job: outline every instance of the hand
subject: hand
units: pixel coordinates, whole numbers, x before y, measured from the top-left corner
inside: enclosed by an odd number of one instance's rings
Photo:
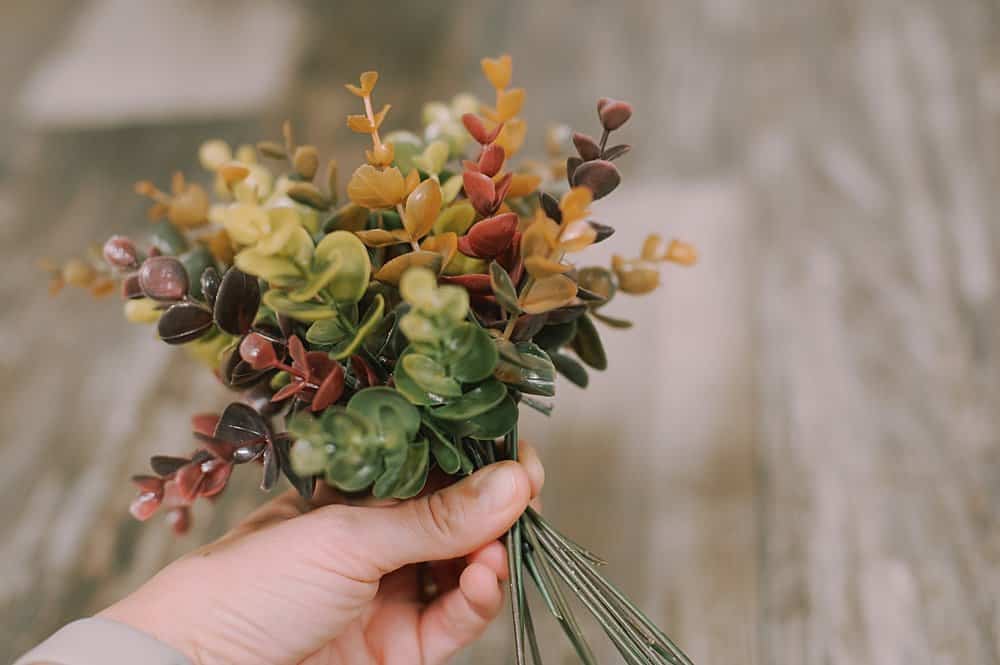
[[[503,607],[501,581],[507,578],[505,549],[498,541],[541,490],[545,473],[532,447],[521,443],[521,463],[503,462],[486,467],[460,482],[412,500],[377,506],[326,505],[312,510],[293,490],[262,507],[227,535],[171,564],[138,590],[99,615],[145,631],[187,655],[196,665],[384,664],[440,664],[478,638]],[[427,599],[428,585],[437,589],[433,598]],[[326,496],[324,503],[343,499]]]

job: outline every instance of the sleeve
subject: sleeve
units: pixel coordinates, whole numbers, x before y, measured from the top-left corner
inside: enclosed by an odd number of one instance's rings
[[[14,665],[135,665],[139,663],[146,665],[193,665],[188,659],[177,651],[143,632],[116,621],[96,617],[76,621],[65,626],[41,644],[15,662]]]

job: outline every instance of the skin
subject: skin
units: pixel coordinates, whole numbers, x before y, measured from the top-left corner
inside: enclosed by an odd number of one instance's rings
[[[227,535],[171,564],[143,586],[99,615],[131,626],[152,635],[188,656],[197,665],[256,665],[439,664],[478,638],[503,607],[502,581],[508,576],[505,549],[498,541],[541,490],[545,473],[532,446],[520,443],[520,463],[507,461],[491,465],[458,482],[411,500],[389,504],[348,505],[332,491],[319,492],[310,506],[292,490],[262,507]]]

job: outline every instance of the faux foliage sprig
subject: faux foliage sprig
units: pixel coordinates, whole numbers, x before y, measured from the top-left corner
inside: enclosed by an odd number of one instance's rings
[[[613,234],[614,228],[591,219],[591,205],[618,188],[622,178],[615,162],[630,151],[628,144],[610,144],[612,135],[629,121],[633,111],[627,102],[604,98],[597,101],[600,139],[558,128],[548,133],[549,162],[512,161],[525,142],[524,89],[512,86],[512,60],[506,55],[480,63],[495,95],[491,106],[467,94],[426,105],[424,130],[383,132],[391,106],[374,106],[378,72],[366,72],[346,88],[361,101],[361,112],[346,117],[350,130],[370,136],[371,146],[346,183],[346,202],[340,204],[337,164],[331,160],[319,185],[320,153],[315,146],[298,144],[287,122],[280,140],[233,148],[219,139],[203,143],[198,158],[213,180],[205,186],[174,174],[168,194],[147,180],[136,184],[136,192],[152,200],[153,241],[144,250],[127,238],[115,235],[105,243],[102,262],[93,258],[46,264],[55,291],[67,284],[88,288],[97,295],[120,288],[129,321],[155,323],[161,340],[190,349],[243,397],[218,414],[200,414],[191,420],[197,449],[188,457],[154,456],[151,474],[133,477],[139,491],[130,512],[143,521],[162,508],[177,533],[189,529],[191,502],[220,494],[238,464],[261,464],[261,488],[271,489],[282,475],[308,500],[321,482],[342,491],[405,499],[421,493],[431,473],[460,477],[503,456],[516,459],[518,410],[521,403],[548,413],[558,374],[586,387],[590,370],[605,370],[608,361],[595,321],[619,329],[632,325],[603,311],[617,293],[647,294],[660,284],[662,262],[692,265],[697,257],[691,245],[651,234],[635,259],[614,255],[610,266],[578,266],[569,259]],[[535,511],[528,511],[507,534],[516,658],[540,662],[524,580],[530,577],[584,664],[595,660],[562,589],[573,591],[602,627],[628,663],[690,664],[681,651],[595,569],[601,560],[563,536]],[[557,162],[563,136],[577,153]],[[276,174],[260,158],[277,162],[286,170]]]

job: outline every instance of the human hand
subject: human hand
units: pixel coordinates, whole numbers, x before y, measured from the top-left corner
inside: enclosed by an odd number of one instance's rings
[[[350,506],[335,502],[312,510],[293,490],[263,506],[227,535],[171,564],[138,590],[99,614],[146,632],[186,654],[196,665],[388,664],[440,664],[478,638],[503,607],[502,581],[507,575],[505,548],[497,541],[541,491],[545,473],[531,445],[520,444],[520,463],[503,462],[489,466],[459,482],[421,497],[389,505]],[[427,599],[428,581],[438,593]]]

